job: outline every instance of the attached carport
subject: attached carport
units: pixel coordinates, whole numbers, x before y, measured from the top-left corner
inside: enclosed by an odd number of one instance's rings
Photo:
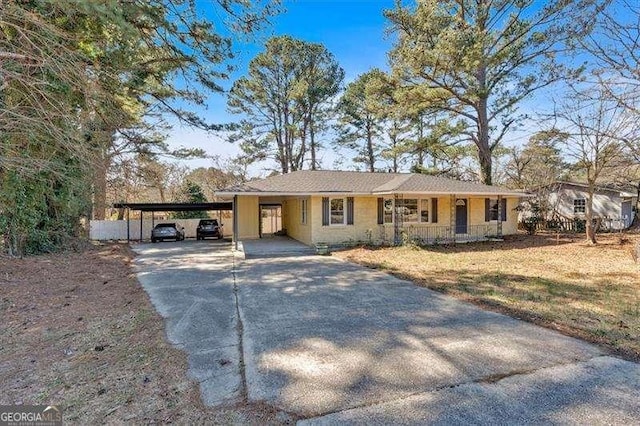
[[[199,211],[233,211],[233,202],[209,202],[207,203],[116,203],[112,206],[117,209],[126,209],[127,233],[127,241],[131,241],[130,234],[131,224],[130,215],[130,211],[140,211],[139,225],[140,227],[140,237],[139,241],[142,241],[143,218],[145,212],[150,212],[153,226],[155,221],[154,214],[157,212],[176,212]],[[235,228],[235,219],[234,226]]]

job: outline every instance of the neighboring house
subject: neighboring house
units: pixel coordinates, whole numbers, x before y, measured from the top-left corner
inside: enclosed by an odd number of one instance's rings
[[[541,187],[533,191],[540,202],[546,206],[548,218],[558,217],[568,219],[584,219],[586,210],[586,201],[588,197],[588,185],[572,182],[555,182],[555,183]],[[631,226],[635,213],[635,207],[638,201],[637,194],[630,189],[626,190],[599,186],[595,191],[593,198],[593,219],[602,219],[604,226],[613,229],[624,229]]]
[[[399,243],[405,238],[424,243],[476,240],[517,233],[517,214],[515,210],[523,193],[493,186],[413,173],[380,173],[341,171],[299,171],[249,182],[218,191],[217,196],[234,198],[234,240],[262,238],[264,210],[281,209],[282,229],[287,235],[306,244],[327,243],[333,245],[361,242],[378,243]]]

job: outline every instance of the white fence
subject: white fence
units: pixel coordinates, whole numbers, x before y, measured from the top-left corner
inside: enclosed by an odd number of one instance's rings
[[[109,240],[127,240],[127,220],[90,220],[90,239],[102,241]],[[154,225],[161,223],[174,223],[185,228],[185,234],[186,238],[196,238],[196,229],[200,219],[173,219],[155,220],[152,226],[152,220],[145,219],[142,223],[142,235],[145,240],[150,239],[151,231]],[[140,219],[130,219],[129,240],[140,240]],[[225,219],[224,217],[221,222],[225,236],[231,237],[233,226],[233,222],[231,218]]]

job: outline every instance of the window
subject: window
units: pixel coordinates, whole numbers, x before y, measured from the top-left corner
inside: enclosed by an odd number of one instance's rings
[[[430,223],[430,216],[431,202],[436,201],[431,199],[401,199],[397,201],[396,212],[402,217],[401,221],[410,223],[415,222]],[[394,199],[390,198],[385,198],[381,203],[382,220],[379,212],[379,223],[389,224],[394,223]]]
[[[330,201],[330,225],[345,225],[345,200],[342,198],[331,198]]]
[[[418,199],[404,199],[402,200],[398,200],[398,213],[402,215],[402,222],[418,222]]]
[[[301,210],[301,223],[306,225],[307,224],[308,212],[308,200],[304,199],[301,202],[300,206]]]
[[[485,198],[485,222],[497,221],[499,220],[503,222],[507,222],[507,199],[503,198],[495,199]]]
[[[384,199],[383,209],[384,215],[384,223],[393,223],[393,199]]]
[[[586,211],[586,200],[583,198],[577,198],[579,199],[574,199],[574,214],[581,213],[585,213]]]
[[[428,223],[429,221],[429,199],[421,199],[420,220],[420,221],[424,223]]]
[[[493,221],[497,221],[498,220],[499,212],[499,204],[498,199],[490,199],[489,202],[489,220]]]

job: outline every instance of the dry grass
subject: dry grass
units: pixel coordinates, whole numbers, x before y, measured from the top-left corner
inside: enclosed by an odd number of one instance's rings
[[[89,249],[83,252],[41,256],[19,259],[0,258],[0,404],[56,404],[64,408],[64,420],[76,424],[113,423],[170,423],[191,424],[216,423],[261,424],[277,422],[275,410],[258,404],[241,404],[231,407],[212,409],[202,406],[197,385],[186,377],[187,363],[185,353],[169,345],[165,340],[164,323],[152,307],[145,292],[131,273],[130,264],[133,254],[125,245],[109,245]]]
[[[371,267],[382,269],[430,288],[530,321],[603,345],[628,359],[640,360],[640,264],[634,263],[631,250],[640,242],[639,234],[601,236],[597,246],[587,245],[582,238],[567,236],[556,239],[556,235],[514,236],[503,242],[489,242],[445,247],[413,248],[358,248],[336,253],[339,257]]]

